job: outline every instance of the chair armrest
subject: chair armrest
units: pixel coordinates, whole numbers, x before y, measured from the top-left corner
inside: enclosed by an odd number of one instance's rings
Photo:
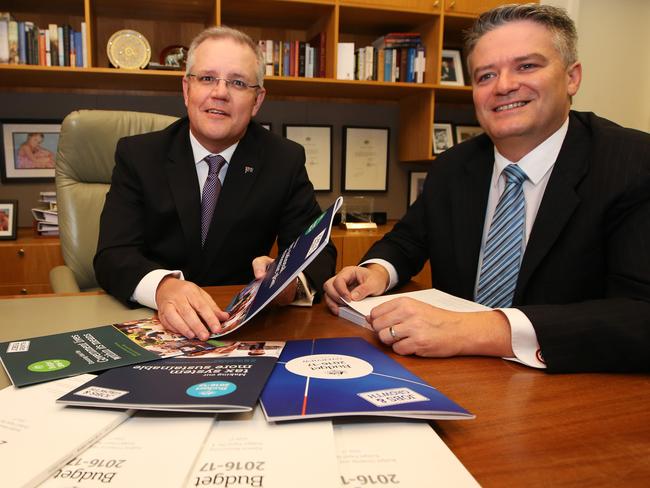
[[[51,269],[49,275],[50,285],[55,293],[79,293],[80,289],[72,271],[67,265],[60,265]]]

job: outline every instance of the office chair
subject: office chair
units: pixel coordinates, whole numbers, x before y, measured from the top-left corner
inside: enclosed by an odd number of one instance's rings
[[[62,123],[57,152],[55,167],[60,240],[65,265],[57,266],[50,271],[50,283],[54,293],[71,293],[98,289],[92,262],[97,246],[100,216],[110,184],[117,141],[122,137],[160,130],[174,122],[178,118],[159,114],[124,111],[81,110],[70,113]]]

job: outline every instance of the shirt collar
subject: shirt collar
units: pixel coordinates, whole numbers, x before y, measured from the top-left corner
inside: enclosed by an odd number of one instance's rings
[[[189,133],[191,145],[195,164],[197,165],[203,161],[206,156],[213,154],[204,147],[201,144],[192,133],[190,129]],[[219,153],[225,160],[227,165],[230,161],[238,145],[239,141],[238,141]]]
[[[530,182],[535,185],[543,179],[547,172],[551,170],[555,163],[568,130],[569,119],[567,118],[560,128],[544,141],[527,154],[517,162],[519,166],[526,174]],[[495,145],[494,149],[495,157],[495,174],[498,178],[502,173],[506,166],[513,163],[499,153]]]

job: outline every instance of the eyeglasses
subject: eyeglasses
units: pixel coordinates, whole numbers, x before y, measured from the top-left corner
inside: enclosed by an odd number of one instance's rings
[[[210,75],[200,75],[189,73],[185,76],[188,78],[194,78],[201,86],[212,88],[217,87],[220,81],[224,81],[228,89],[232,88],[236,91],[244,91],[250,88],[260,88],[259,84],[251,85],[240,79],[231,79],[221,78]]]

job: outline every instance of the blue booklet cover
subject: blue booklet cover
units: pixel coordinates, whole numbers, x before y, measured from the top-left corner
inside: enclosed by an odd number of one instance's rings
[[[334,216],[344,200],[340,197],[313,222],[309,228],[275,259],[268,269],[264,279],[252,281],[237,294],[225,310],[231,314],[230,318],[222,324],[222,329],[211,337],[219,337],[227,334],[242,326],[262,309],[304,270],[322,250],[328,243]]]
[[[321,417],[369,415],[426,419],[470,419],[474,416],[362,338],[352,337],[288,341],[262,393],[261,404],[268,421],[294,420]]]
[[[156,361],[109,370],[58,399],[58,403],[79,406],[186,412],[243,412],[253,410],[261,391],[281,352],[284,342],[276,341],[211,341],[216,348],[202,353],[163,359]]]

